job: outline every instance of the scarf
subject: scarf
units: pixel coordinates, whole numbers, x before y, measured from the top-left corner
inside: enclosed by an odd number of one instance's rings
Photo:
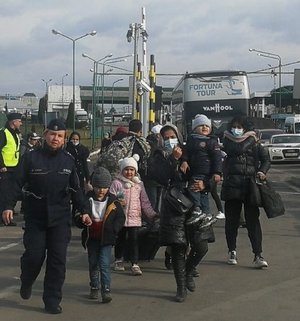
[[[121,174],[119,174],[115,177],[119,180],[124,183],[124,187],[127,189],[131,188],[132,187],[136,184],[141,183],[141,181],[139,177],[138,176],[134,176],[132,180],[128,179]]]
[[[254,131],[250,131],[246,132],[241,136],[235,137],[231,132],[226,130],[224,133],[224,137],[225,137],[234,142],[239,143],[244,141],[248,138],[252,136],[254,137],[257,142],[258,140],[258,139],[255,132]]]

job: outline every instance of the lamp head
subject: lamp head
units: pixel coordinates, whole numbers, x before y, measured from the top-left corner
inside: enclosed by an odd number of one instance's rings
[[[147,40],[149,36],[146,30],[142,30],[141,34],[143,37],[144,41],[148,41]]]
[[[131,42],[133,36],[133,32],[132,29],[129,29],[126,36],[127,37],[127,41],[130,42]]]
[[[93,30],[95,31],[93,31],[89,33],[91,36],[95,36],[97,33],[97,31]]]
[[[60,32],[54,29],[52,29],[52,33],[55,35],[60,34]]]

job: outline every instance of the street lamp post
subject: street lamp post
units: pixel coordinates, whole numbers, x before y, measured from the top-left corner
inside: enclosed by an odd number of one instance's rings
[[[119,79],[113,82],[112,87],[112,96],[111,105],[111,109],[113,109],[114,97],[114,87],[116,83],[125,80],[122,78]]]
[[[64,112],[64,78],[68,76],[68,73],[67,73],[63,75],[62,78],[61,87],[62,85],[62,103],[63,117],[65,117]]]
[[[73,99],[73,117],[72,121],[73,125],[73,131],[75,131],[75,106],[76,102],[75,97],[75,45],[76,41],[90,35],[90,36],[94,36],[98,33],[96,31],[92,31],[76,38],[72,38],[68,36],[57,30],[53,29],[52,28],[52,33],[55,35],[60,35],[72,41],[73,46],[72,47],[72,68],[73,86],[73,91],[72,95]]]
[[[279,112],[283,111],[282,110],[281,88],[282,84],[282,60],[280,55],[273,53],[255,49],[251,48],[248,50],[251,52],[257,52],[257,53],[259,56],[269,58],[278,60],[279,78]],[[275,94],[276,96],[276,93]]]
[[[106,71],[105,73],[105,67],[108,66],[114,67],[110,65],[121,62],[124,62],[128,60],[125,58],[132,57],[132,55],[125,55],[127,56],[122,56],[113,58],[109,58],[107,59],[102,63],[98,63],[102,65],[102,98],[101,115],[102,119],[101,126],[101,135],[103,138],[104,128],[104,83],[105,85],[104,79],[104,75],[110,71]]]
[[[92,135],[94,138],[95,134],[95,122],[96,100],[96,89],[95,89],[98,85],[98,75],[101,75],[102,98],[101,117],[102,117],[101,128],[101,136],[103,135],[104,125],[104,75],[109,72],[113,70],[112,69],[105,71],[105,66],[115,67],[110,65],[115,63],[122,62],[126,61],[126,58],[131,57],[133,55],[129,55],[112,58],[112,54],[107,55],[104,57],[98,60],[92,58],[86,54],[83,53],[82,56],[89,59],[94,62],[94,66],[93,73],[94,71],[93,80],[93,117],[94,129]],[[98,73],[98,64],[102,65],[103,69],[102,68],[102,73]],[[100,61],[105,60],[102,62]]]
[[[274,96],[274,103],[275,107],[277,107],[277,103],[276,99],[277,101],[276,92],[276,77],[277,75],[273,66],[269,64],[268,65],[271,69],[272,67],[271,73],[271,77],[275,78],[273,80]]]
[[[139,37],[142,36],[142,61],[141,76],[139,80],[145,81],[148,77],[147,63],[146,54],[146,45],[148,37],[148,34],[146,30],[146,14],[144,6],[142,9],[142,23],[140,24],[135,23],[129,25],[129,29],[127,33],[127,39],[129,43],[134,38],[134,56],[135,58],[133,72],[133,102],[132,107],[133,105],[132,115],[134,116],[136,90],[136,71],[137,49],[137,45]],[[143,133],[145,136],[148,131],[149,106],[148,105],[148,91],[144,91],[141,96],[140,113],[140,118],[143,124]]]
[[[45,84],[45,106],[44,115],[44,119],[45,129],[47,126],[47,113],[48,105],[47,107],[48,101],[48,94],[49,86],[48,84],[53,80],[51,79],[50,79],[47,81],[43,79],[41,79]]]
[[[138,24],[139,23],[131,23],[129,26],[126,37],[128,42],[131,42],[132,38],[134,41],[134,58],[133,67],[132,100],[132,117],[134,117],[134,113],[136,108],[136,95],[137,89],[136,90],[137,81],[136,83],[137,71],[137,55],[138,41],[141,35],[142,36],[143,44],[143,62],[142,79],[147,77],[146,49],[146,43],[148,38],[148,34],[146,30],[145,9],[146,8],[142,8],[142,23]],[[148,113],[147,106],[147,94],[146,91],[143,95],[141,104],[142,110],[140,111],[141,117],[144,121],[143,128],[146,128],[145,117]]]
[[[96,125],[95,120],[96,122],[96,93],[98,85],[97,77],[98,73],[98,64],[103,60],[112,57],[113,55],[112,53],[108,54],[105,56],[97,60],[92,58],[88,55],[84,53],[82,53],[82,57],[90,59],[93,63],[93,80],[92,107],[92,122],[91,127],[92,145],[92,149],[94,149],[95,145],[95,139]]]

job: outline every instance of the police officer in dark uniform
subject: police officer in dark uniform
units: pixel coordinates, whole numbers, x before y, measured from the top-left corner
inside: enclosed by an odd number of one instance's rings
[[[71,219],[70,198],[83,215],[87,214],[88,208],[85,204],[84,197],[79,186],[79,182],[73,157],[63,149],[66,133],[66,128],[63,122],[57,118],[49,122],[44,134],[44,143],[42,147],[36,150],[25,153],[21,160],[20,166],[16,172],[16,176],[10,187],[6,201],[6,208],[1,215],[5,224],[9,224],[13,218],[13,210],[21,189],[24,195],[25,209],[24,215],[25,223],[25,229],[23,239],[25,250],[21,258],[21,282],[20,295],[25,300],[31,297],[32,286],[39,274],[46,257],[46,270],[44,280],[44,288],[43,297],[46,313],[57,314],[63,312],[60,304],[62,297],[62,289],[65,278],[67,247],[71,237]]]

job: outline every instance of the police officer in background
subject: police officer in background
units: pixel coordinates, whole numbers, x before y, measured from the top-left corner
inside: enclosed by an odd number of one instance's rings
[[[8,190],[6,202],[6,208],[1,215],[5,224],[9,224],[13,218],[13,210],[21,189],[24,195],[25,209],[24,215],[25,223],[25,229],[23,239],[25,250],[21,258],[21,282],[20,295],[25,301],[31,297],[32,285],[38,276],[46,257],[46,270],[44,280],[43,300],[46,312],[52,314],[58,314],[62,312],[60,304],[62,297],[62,288],[65,278],[67,247],[71,237],[71,220],[70,197],[82,214],[87,214],[82,191],[79,186],[79,182],[73,157],[63,149],[66,133],[65,123],[58,119],[53,119],[49,124],[44,133],[44,143],[42,147],[24,154],[14,180]],[[88,215],[84,215],[86,225],[92,224]]]
[[[22,114],[16,112],[12,112],[7,115],[7,121],[4,128],[0,129],[0,195],[2,196],[6,194],[7,185],[9,180],[11,180],[16,169],[19,164],[20,154],[20,128],[22,124],[21,118]],[[1,198],[0,210],[2,213],[3,207],[3,201]],[[7,225],[11,226],[15,226],[17,224],[12,221]]]

